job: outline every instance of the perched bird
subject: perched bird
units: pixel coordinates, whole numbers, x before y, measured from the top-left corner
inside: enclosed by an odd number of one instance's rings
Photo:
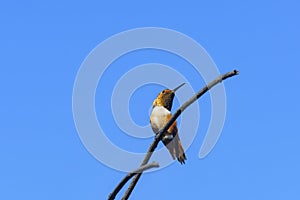
[[[153,103],[152,112],[150,116],[150,122],[152,129],[155,134],[158,134],[159,130],[163,128],[167,122],[171,119],[172,116],[171,111],[173,100],[175,95],[175,91],[185,84],[185,82],[174,89],[173,90],[167,89],[164,90],[159,93],[157,97],[154,101]],[[177,126],[175,121],[170,127],[165,134],[162,139],[163,144],[166,146],[170,153],[173,159],[177,158],[177,160],[182,164],[186,163],[185,162],[186,158],[179,136]]]

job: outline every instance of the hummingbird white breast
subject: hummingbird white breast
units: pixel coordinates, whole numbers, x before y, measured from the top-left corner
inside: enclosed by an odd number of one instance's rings
[[[156,135],[160,129],[164,127],[166,120],[171,113],[169,110],[162,106],[154,106],[154,107],[151,114],[151,126]]]

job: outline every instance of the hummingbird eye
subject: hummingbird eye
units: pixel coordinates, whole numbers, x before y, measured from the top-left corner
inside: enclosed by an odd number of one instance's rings
[[[162,93],[163,95],[165,92],[165,90],[163,90]]]

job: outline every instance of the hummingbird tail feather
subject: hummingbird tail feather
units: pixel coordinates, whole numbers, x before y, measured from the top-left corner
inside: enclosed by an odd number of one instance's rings
[[[181,164],[185,164],[185,160],[187,159],[185,153],[184,154],[184,149],[183,148],[180,140],[178,140],[178,150],[177,148],[178,152],[178,156],[177,159]]]
[[[169,151],[173,159],[177,159],[181,164],[185,164],[186,156],[180,140],[178,134],[175,136],[176,137],[171,139],[167,138],[163,138],[162,141]]]

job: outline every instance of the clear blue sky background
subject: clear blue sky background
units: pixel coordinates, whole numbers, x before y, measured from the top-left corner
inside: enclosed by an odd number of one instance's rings
[[[172,1],[133,1],[102,3],[95,1],[76,2],[72,1],[12,1],[1,2],[0,11],[1,30],[0,35],[1,74],[0,83],[1,98],[0,155],[0,199],[90,199],[105,199],[125,173],[108,168],[92,157],[81,143],[74,125],[72,113],[72,90],[77,71],[84,59],[92,49],[102,41],[112,35],[128,29],[147,26],[155,26],[174,29],[192,37],[205,48],[223,73],[236,68],[240,70],[240,75],[225,82],[227,94],[227,117],[221,138],[212,152],[203,160],[198,160],[198,151],[207,127],[209,115],[204,111],[209,104],[208,94],[200,102],[203,112],[203,128],[199,132],[193,144],[187,151],[188,161],[184,167],[176,163],[162,170],[144,175],[133,192],[131,199],[293,199],[300,199],[300,127],[299,63],[300,51],[300,4],[297,0],[275,1],[187,1],[183,4]],[[132,148],[136,147],[138,152],[143,152],[148,148],[138,144],[138,139],[127,142],[115,140],[125,147]],[[146,124],[148,119],[139,118],[138,113],[135,117],[137,123]],[[165,60],[163,56],[157,60],[172,65],[173,59]],[[138,55],[139,63],[152,60]],[[149,97],[150,104],[158,90],[153,90]],[[112,126],[115,134],[123,135],[118,129]],[[149,104],[142,111],[148,111]]]

